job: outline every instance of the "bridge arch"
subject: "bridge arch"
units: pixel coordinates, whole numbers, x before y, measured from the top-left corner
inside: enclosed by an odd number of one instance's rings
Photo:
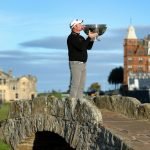
[[[29,137],[18,145],[16,150],[50,150],[48,149],[55,150],[75,150],[74,148],[70,147],[70,145],[66,142],[64,138],[57,134],[49,131],[37,131],[34,136]]]

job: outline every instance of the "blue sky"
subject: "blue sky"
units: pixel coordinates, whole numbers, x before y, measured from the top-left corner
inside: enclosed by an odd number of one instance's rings
[[[149,19],[150,13],[149,8],[150,4],[150,0],[135,1],[137,0],[95,0],[91,1],[83,0],[67,0],[63,1],[59,0],[27,0],[23,1],[17,0],[2,0],[0,6],[0,69],[6,72],[11,68],[13,71],[13,75],[17,77],[30,74],[36,76],[38,80],[37,87],[38,92],[44,92],[54,90],[66,91],[68,89],[70,72],[69,72],[66,39],[70,32],[69,23],[74,19],[83,19],[85,24],[107,24],[108,29],[102,37],[100,42],[95,42],[93,48],[89,53],[89,57],[87,65],[87,78],[85,90],[94,82],[98,82],[102,87],[102,91],[113,88],[107,82],[108,75],[113,68],[123,66],[123,43],[126,36],[129,25],[132,24],[135,28],[136,34],[138,38],[143,38],[149,34],[150,34],[150,23]],[[86,35],[82,32],[81,34],[86,38]]]

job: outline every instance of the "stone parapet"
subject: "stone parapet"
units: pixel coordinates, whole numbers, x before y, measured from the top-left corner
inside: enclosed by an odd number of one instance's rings
[[[11,108],[9,116],[9,118],[20,118],[24,117],[35,116],[36,114],[49,115],[62,118],[62,119],[67,120],[75,120],[81,123],[81,124],[86,122],[87,123],[92,123],[97,124],[102,123],[102,116],[100,110],[94,105],[89,101],[84,99],[82,100],[73,100],[67,99],[63,100],[59,100],[55,97],[50,96],[48,97],[40,97],[36,98],[32,101],[17,101],[11,104]]]
[[[150,104],[148,103],[141,104],[141,102],[135,98],[130,97],[118,96],[116,95],[112,96],[108,96],[104,95],[104,96],[95,97],[94,102],[98,108],[103,109],[108,109],[108,110],[120,113],[126,115],[127,117],[139,119],[149,119],[150,121]]]

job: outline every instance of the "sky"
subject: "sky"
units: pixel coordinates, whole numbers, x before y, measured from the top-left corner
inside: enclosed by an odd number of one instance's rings
[[[123,66],[123,45],[127,32],[129,26],[132,25],[135,27],[135,31],[138,38],[141,39],[150,34],[150,22],[149,18],[150,14],[149,8],[150,4],[150,0],[144,0],[140,1],[134,0],[94,0],[90,1],[84,0],[27,0],[22,1],[18,0],[1,0],[0,9],[0,70],[7,72],[12,69],[14,77],[19,77],[25,75],[32,75],[37,77],[37,92],[46,92],[54,90],[59,91],[67,91],[69,85],[70,73],[68,63],[68,53],[66,41],[70,31],[69,25],[72,20],[77,19],[83,19],[85,24],[107,24],[107,31],[100,37],[101,41],[95,42],[92,50],[88,51],[87,74],[85,90],[87,90],[92,83],[97,82],[101,85],[102,90],[108,90],[114,88],[114,86],[110,85],[107,80],[111,70],[117,67]],[[85,38],[87,37],[84,32],[80,32]]]

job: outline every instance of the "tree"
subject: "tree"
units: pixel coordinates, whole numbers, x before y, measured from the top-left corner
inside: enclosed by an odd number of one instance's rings
[[[101,87],[98,82],[94,82],[96,83],[92,83],[88,89],[87,94],[91,96],[94,95],[94,96],[99,95]]]
[[[88,89],[90,91],[94,91],[99,92],[101,88],[100,84],[97,82],[93,83],[92,83]]]
[[[118,84],[122,84],[123,82],[123,67],[119,67],[117,68],[112,69],[112,71],[110,73],[108,77],[108,80],[109,84],[115,84],[115,90]]]
[[[58,91],[52,90],[52,91],[49,95],[57,97],[58,99],[62,99],[62,95],[60,91]]]

